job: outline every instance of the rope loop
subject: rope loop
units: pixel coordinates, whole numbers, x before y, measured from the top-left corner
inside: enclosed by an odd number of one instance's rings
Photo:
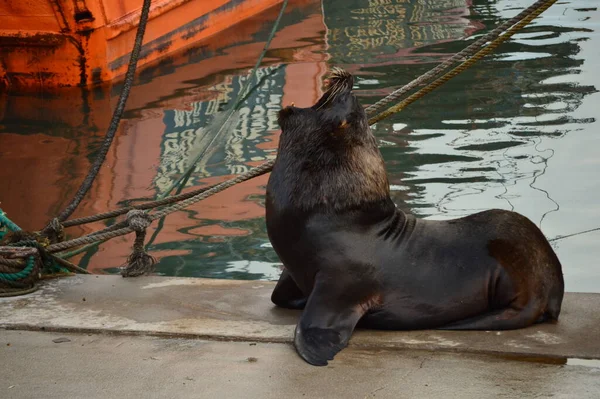
[[[38,249],[30,247],[22,247],[0,246],[0,297],[17,296],[32,292],[37,288],[37,283],[40,277],[40,273],[42,264]]]

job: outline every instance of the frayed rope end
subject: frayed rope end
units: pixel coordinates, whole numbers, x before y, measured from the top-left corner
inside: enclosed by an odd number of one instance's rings
[[[120,272],[123,277],[135,277],[143,275],[152,273],[154,270],[154,266],[156,263],[156,259],[152,256],[143,250],[141,251],[134,250],[127,260],[127,264],[125,268]]]
[[[52,244],[64,241],[65,238],[64,227],[58,218],[54,218],[41,232],[41,235],[47,238],[50,242]]]
[[[127,264],[120,274],[124,277],[135,277],[150,273],[154,270],[154,266],[157,260],[145,251],[144,244],[146,233],[146,228],[151,224],[151,218],[147,213],[141,210],[132,210],[128,212],[127,217],[128,224],[135,230],[136,236],[131,255],[128,257]]]

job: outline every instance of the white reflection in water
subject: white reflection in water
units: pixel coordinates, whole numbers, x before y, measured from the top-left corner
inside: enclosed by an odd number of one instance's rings
[[[246,274],[257,275],[261,276],[261,279],[270,280],[277,280],[280,274],[279,266],[282,264],[278,262],[269,262],[245,260],[241,260],[237,261],[232,261],[228,262],[225,272],[230,273],[237,273],[241,272]]]

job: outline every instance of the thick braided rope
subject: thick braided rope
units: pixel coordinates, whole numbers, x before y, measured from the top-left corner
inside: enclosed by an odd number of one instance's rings
[[[265,174],[272,170],[275,161],[271,160],[266,162],[251,170],[234,178],[220,184],[198,195],[171,206],[152,215],[152,219],[155,220],[174,212],[185,208],[197,202],[235,185],[255,177]]]
[[[9,244],[9,247],[0,247],[0,257],[0,263],[4,260],[12,260],[5,257],[6,255],[13,256],[17,252],[21,258],[28,257],[37,254],[42,258],[46,258],[57,263],[71,271],[76,273],[91,274],[88,270],[82,268],[68,261],[50,253],[44,245],[44,244],[34,240],[25,240]],[[8,266],[8,262],[4,264]]]
[[[0,209],[0,227],[5,226],[10,231],[20,231],[21,229],[13,222],[7,217],[5,212]]]
[[[133,231],[133,229],[129,227],[123,228],[103,233],[103,234],[92,235],[88,235],[74,239],[50,245],[47,250],[52,253],[82,245],[99,241],[106,240],[118,237],[129,233]]]
[[[25,263],[26,262],[22,259],[9,259],[2,257],[0,257],[0,265],[2,265],[7,266],[11,268],[18,267],[22,267]],[[0,272],[9,272],[1,266],[0,267]]]
[[[121,120],[133,81],[141,49],[151,4],[151,0],[143,0],[140,18],[124,82],[117,104],[112,116],[108,130],[98,154],[87,175],[72,200],[57,218],[61,222],[65,220],[74,212],[91,187],[105,159],[107,153],[111,146]],[[47,225],[45,230],[49,230],[51,226]]]
[[[25,259],[32,256],[36,256],[38,252],[38,248],[19,248],[4,246],[0,246],[0,265],[12,268],[17,267],[21,268],[25,263]],[[8,272],[0,267],[0,272]]]
[[[145,210],[175,203],[179,201],[187,199],[206,191],[214,187],[219,184],[214,184],[207,187],[200,188],[189,192],[154,201],[149,202],[134,206],[117,209],[116,210],[99,214],[70,220],[63,223],[63,227],[69,227],[79,225],[111,218],[125,214],[134,209]]]
[[[219,184],[206,191],[167,208],[150,216],[153,221],[169,214],[187,207],[206,198],[237,184],[269,172],[272,168],[275,161],[271,160],[249,171],[234,178]],[[131,226],[126,227],[102,233],[94,233],[78,238],[50,245],[46,249],[51,253],[86,244],[109,239],[117,237],[135,231]]]
[[[406,93],[416,87],[430,80],[436,76],[456,62],[461,61],[479,51],[486,43],[495,39],[514,25],[532,13],[549,0],[539,0],[514,17],[498,26],[498,27],[483,36],[461,51],[417,78],[368,107],[364,110],[369,114],[374,114],[378,112],[383,108],[389,104],[396,101]]]
[[[223,183],[217,183],[215,184],[185,193],[163,199],[142,204],[137,206],[118,209],[114,211],[82,218],[74,219],[64,224],[65,227],[97,221],[121,215],[133,210],[143,210],[155,208],[160,206],[172,204],[198,195],[214,188]],[[122,221],[106,228],[89,234],[86,236],[98,236],[110,232],[126,228],[128,225],[127,221]],[[272,169],[268,169],[262,173],[267,173]],[[104,241],[107,239],[103,239],[99,241]],[[73,222],[70,224],[66,224],[70,222]]]
[[[31,274],[35,272],[36,260],[34,256],[30,256],[26,259],[23,259],[21,266],[17,270],[13,267],[0,267],[0,280],[3,282],[11,281],[14,282],[18,282],[27,279],[31,279]],[[26,267],[22,267],[23,264]]]
[[[20,295],[31,291],[31,289],[36,287],[36,283],[39,278],[39,272],[41,264],[38,260],[38,248],[17,248],[9,246],[0,246],[0,297]]]
[[[107,241],[104,239],[86,245],[84,246],[80,246],[78,249],[68,252],[55,253],[54,255],[59,258],[66,259],[70,258],[89,249],[91,246]],[[112,231],[126,227],[128,225],[127,221],[122,221],[104,229],[90,233],[88,236],[93,236],[105,233],[106,232]],[[135,209],[129,209],[134,211]]]
[[[74,273],[87,274],[91,274],[91,272],[76,265],[66,260],[54,255],[50,254],[51,259],[65,268]]]
[[[172,204],[192,197],[208,190],[218,185],[216,182],[215,184],[188,192],[163,199],[149,202],[134,206],[122,208],[109,212],[71,220],[64,223],[65,227],[73,226],[102,220],[114,217],[119,216],[133,210],[143,210],[152,209],[160,206]],[[128,225],[127,221],[122,221],[101,230],[90,233],[88,236],[95,236],[127,227]],[[94,244],[106,241],[108,239],[101,239],[71,252],[55,254],[61,258],[69,258],[83,252]]]
[[[557,1],[555,0],[545,0],[544,4],[530,14],[519,22],[507,30],[505,34],[497,38],[487,46],[480,50],[466,61],[450,71],[427,86],[413,94],[394,106],[369,119],[369,124],[371,125],[388,117],[393,114],[398,112],[413,102],[427,94],[470,67],[479,60],[493,51],[498,46],[507,40]]]
[[[0,297],[8,297],[25,295],[36,291],[38,288],[37,284],[34,284],[32,287],[23,289],[12,289],[0,288]]]

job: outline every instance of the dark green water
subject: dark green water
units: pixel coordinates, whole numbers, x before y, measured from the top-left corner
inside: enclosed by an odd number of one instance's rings
[[[388,170],[394,200],[402,208],[424,218],[441,219],[459,217],[490,208],[512,209],[532,219],[550,239],[600,227],[600,178],[599,135],[600,85],[600,14],[594,0],[562,1],[478,64],[393,117],[374,126]],[[239,174],[275,155],[271,140],[277,131],[276,116],[284,98],[309,98],[320,83],[319,76],[310,81],[300,72],[322,66],[340,65],[356,74],[356,91],[366,106],[423,73],[529,5],[534,0],[492,1],[441,0],[405,2],[398,0],[325,0],[323,5],[297,7],[285,16],[279,38],[291,40],[275,42],[259,72],[260,82],[222,134],[213,139],[219,122],[246,80],[251,65],[263,45],[243,56],[241,46],[264,42],[274,20],[272,12],[259,30],[229,46],[200,46],[141,74],[117,143],[111,177],[97,184],[102,201],[88,200],[84,214],[127,203],[124,199],[159,195],[174,183],[195,155],[205,153],[187,187],[211,183],[219,176]],[[207,205],[198,204],[180,216],[167,218],[148,248],[161,259],[156,270],[165,275],[250,279],[277,279],[280,262],[268,243],[262,213],[264,182],[250,184]],[[53,111],[41,109],[35,121],[16,114],[15,108],[7,106],[0,132],[0,154],[6,154],[6,136],[15,134],[39,147],[42,134],[54,140],[69,139],[74,147],[64,155],[76,169],[77,159],[92,158],[103,133],[89,127],[76,129],[55,123]],[[552,242],[563,264],[568,291],[600,292],[599,244],[600,230]],[[81,264],[114,273],[127,254],[109,243],[88,251],[80,260]],[[59,198],[47,199],[46,216],[50,217],[67,202],[72,186],[62,188],[60,178],[55,184]],[[65,181],[76,180],[86,172],[62,167]],[[327,30],[313,29],[309,22],[320,12]],[[191,79],[185,69],[197,64],[199,78]],[[44,150],[39,151],[38,169],[46,167]],[[223,57],[217,68],[207,66],[207,60]],[[11,187],[26,177],[15,170]],[[16,203],[15,189],[3,195]],[[25,191],[17,197],[32,200]],[[119,87],[112,89],[113,104]],[[284,28],[299,27],[294,34]],[[66,101],[62,111],[70,112]]]

